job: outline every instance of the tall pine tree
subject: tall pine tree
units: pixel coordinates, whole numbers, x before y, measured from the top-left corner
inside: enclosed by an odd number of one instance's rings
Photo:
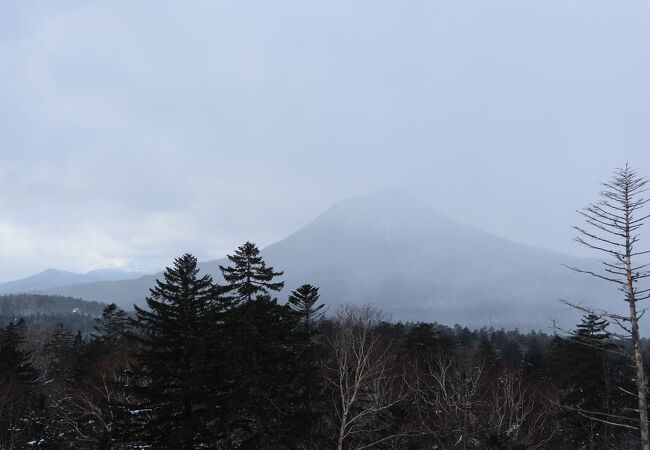
[[[296,313],[300,321],[300,325],[311,339],[318,332],[318,323],[322,320],[324,312],[324,304],[317,304],[320,297],[319,288],[308,284],[304,284],[297,289],[291,292],[288,298],[289,307]]]
[[[324,314],[324,304],[318,302],[320,297],[318,288],[309,284],[304,284],[290,294],[288,298],[288,305],[297,317],[298,321],[295,336],[296,351],[299,356],[296,367],[296,376],[294,380],[294,392],[298,401],[295,418],[291,423],[296,437],[301,437],[302,448],[315,448],[320,439],[318,432],[318,420],[324,406],[322,381],[319,372],[320,362],[324,356],[323,346],[317,341],[317,337],[321,330],[321,324]]]
[[[551,346],[549,371],[554,384],[559,387],[561,405],[565,407],[566,415],[563,419],[564,425],[576,439],[575,446],[591,445],[595,448],[609,448],[608,440],[611,433],[611,426],[605,421],[600,420],[604,414],[625,415],[629,409],[628,400],[615,385],[623,380],[614,379],[609,362],[610,336],[607,330],[608,322],[595,314],[586,314],[573,332],[570,337],[565,339],[555,338]],[[630,386],[623,386],[629,392]]]
[[[12,449],[17,448],[26,448],[26,442],[28,434],[34,423],[31,419],[32,399],[31,389],[37,380],[37,373],[31,363],[30,354],[24,350],[24,322],[21,318],[18,322],[10,322],[5,328],[0,330],[0,448]],[[38,420],[42,420],[41,414]]]
[[[81,343],[72,331],[67,328],[61,323],[55,326],[45,347],[50,359],[48,365],[47,375],[49,380],[64,384],[72,382],[77,374],[78,365],[81,355]]]
[[[246,242],[236,250],[234,255],[227,255],[233,266],[219,266],[222,274],[227,284],[225,287],[226,291],[232,293],[240,301],[252,301],[256,295],[267,294],[271,291],[280,291],[284,286],[284,282],[280,281],[274,281],[275,278],[283,275],[283,272],[275,272],[273,267],[267,267],[261,256],[258,248],[254,243]]]
[[[25,323],[22,318],[18,321],[9,323],[3,330],[0,330],[0,377],[7,382],[11,381],[26,385],[36,382],[37,375],[35,370],[31,363],[30,354],[23,349],[24,339]]]
[[[210,275],[200,276],[196,258],[188,253],[175,259],[172,267],[166,269],[163,281],[158,279],[147,300],[148,309],[135,306],[136,313],[135,328],[139,333],[137,339],[141,349],[137,354],[138,364],[133,373],[140,379],[135,392],[142,401],[132,413],[139,420],[140,432],[146,443],[154,448],[187,449],[210,445],[210,427],[211,409],[217,407],[211,403],[210,395],[212,391],[207,382],[209,378],[208,335],[210,311],[215,301],[215,289]]]
[[[246,448],[266,449],[277,448],[292,448],[295,436],[292,432],[292,426],[298,400],[293,388],[296,376],[298,356],[296,350],[297,340],[295,335],[298,319],[295,313],[286,305],[279,305],[277,299],[270,297],[269,292],[281,290],[285,284],[277,279],[284,272],[275,272],[272,267],[267,267],[255,244],[247,242],[236,250],[235,254],[227,256],[233,265],[226,267],[220,266],[224,278],[228,284],[222,289],[234,297],[236,305],[227,316],[225,321],[232,337],[233,365],[237,382],[234,387],[237,400],[237,410],[232,422],[232,437]]]
[[[101,318],[95,319],[94,333],[92,335],[93,340],[101,342],[109,351],[115,351],[120,345],[125,343],[127,334],[130,328],[128,315],[113,302],[103,309]]]

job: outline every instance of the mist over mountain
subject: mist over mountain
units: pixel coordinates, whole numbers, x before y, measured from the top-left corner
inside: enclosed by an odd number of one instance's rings
[[[17,280],[8,282],[0,283],[0,294],[9,293],[22,293],[40,291],[63,286],[90,283],[101,281],[118,281],[132,279],[142,277],[143,273],[110,268],[98,269],[90,271],[84,274],[76,273],[49,268],[40,273]]]
[[[288,292],[307,282],[320,286],[323,301],[332,309],[343,303],[373,303],[379,306],[394,320],[427,321],[474,326],[548,328],[552,319],[569,320],[568,325],[574,323],[575,314],[557,301],[563,299],[595,305],[616,304],[617,294],[607,285],[572,272],[562,264],[593,268],[597,261],[519,244],[490,234],[472,226],[461,224],[437,212],[428,203],[396,188],[338,202],[313,221],[281,241],[267,247],[261,252],[268,264],[285,271],[285,288],[279,298],[285,298]],[[49,287],[42,292],[115,303],[128,308],[134,303],[141,305],[159,274],[127,280],[90,282]],[[201,263],[200,268],[221,281],[218,265],[228,263],[223,259]]]

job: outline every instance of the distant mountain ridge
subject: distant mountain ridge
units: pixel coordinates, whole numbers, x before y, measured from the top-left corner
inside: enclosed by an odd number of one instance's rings
[[[341,303],[376,303],[394,320],[431,321],[452,324],[456,322],[471,326],[548,327],[552,318],[566,318],[568,310],[557,302],[562,298],[601,306],[610,304],[619,297],[608,286],[570,271],[563,264],[593,268],[596,261],[520,244],[490,234],[475,227],[458,223],[436,211],[425,202],[398,189],[391,189],[338,202],[310,223],[284,239],[263,249],[262,254],[268,264],[285,271],[285,290],[278,296],[285,299],[288,292],[307,282],[320,286],[322,300],[332,308]],[[160,273],[129,280],[96,282],[48,288],[44,292],[106,302],[115,302],[124,307],[142,303]],[[218,265],[228,263],[223,259],[200,263],[201,270],[221,281]]]
[[[24,293],[41,291],[64,286],[91,283],[99,281],[117,281],[133,279],[143,276],[143,273],[110,268],[92,270],[84,274],[77,273],[50,268],[34,275],[17,280],[0,283],[0,294],[15,293]]]

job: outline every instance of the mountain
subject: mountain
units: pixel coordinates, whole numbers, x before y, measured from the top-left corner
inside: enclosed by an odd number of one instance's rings
[[[146,274],[142,272],[127,271],[127,270],[112,268],[103,268],[101,269],[97,269],[87,272],[84,276],[88,278],[90,282],[99,281],[117,281],[138,278]]]
[[[99,281],[118,281],[132,279],[142,276],[142,273],[126,271],[119,269],[98,269],[82,274],[64,271],[51,268],[37,274],[24,278],[18,280],[0,283],[0,294],[13,293],[21,293],[41,291],[64,286],[91,283]]]
[[[486,325],[527,328],[548,326],[553,318],[574,318],[575,314],[557,302],[561,298],[602,306],[613,293],[607,285],[569,271],[563,264],[593,268],[596,261],[515,243],[470,226],[461,224],[437,212],[425,202],[398,189],[388,190],[339,202],[313,221],[285,239],[263,249],[262,253],[268,264],[285,271],[286,288],[279,297],[284,298],[289,291],[307,282],[320,286],[322,299],[333,310],[338,303],[376,303],[394,320],[422,320],[478,326]],[[52,288],[45,292],[107,302],[114,301],[122,305],[141,304],[159,274],[125,281],[107,281]],[[227,263],[219,260],[201,263],[201,269],[219,280],[218,265]]]

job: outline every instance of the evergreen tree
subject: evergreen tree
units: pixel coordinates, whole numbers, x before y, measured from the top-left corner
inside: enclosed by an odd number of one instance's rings
[[[236,250],[234,255],[226,255],[233,265],[228,267],[220,266],[221,272],[226,283],[225,290],[235,294],[238,301],[252,301],[255,295],[267,294],[271,291],[280,291],[284,286],[284,282],[280,281],[273,281],[273,279],[283,275],[283,272],[274,272],[273,267],[266,267],[266,263],[264,262],[256,245],[250,242],[246,242]]]
[[[457,338],[460,346],[465,347],[471,347],[474,341],[475,336],[466,326],[461,329],[457,329]]]
[[[24,350],[24,321],[20,320],[16,322],[10,322],[5,328],[0,330],[0,448],[14,449],[15,448],[27,448],[26,442],[34,422],[31,417],[37,414],[31,414],[33,396],[32,391],[37,379],[37,373],[30,361],[30,353]],[[38,418],[42,420],[40,413]]]
[[[94,328],[95,332],[91,335],[94,341],[98,341],[102,343],[108,351],[116,350],[119,345],[125,342],[126,335],[130,328],[128,315],[113,302],[103,309],[101,317],[96,319]]]
[[[73,351],[77,352],[80,351],[83,346],[84,342],[82,335],[80,330],[78,330],[73,339],[72,343],[72,347]]]
[[[593,314],[587,314],[582,318],[573,335],[568,341],[565,350],[567,359],[570,366],[565,368],[565,381],[574,386],[574,391],[568,396],[567,401],[585,410],[592,411],[602,411],[609,402],[609,379],[608,356],[606,351],[609,347],[609,333],[607,332],[608,322]]]
[[[297,442],[301,440],[306,448],[314,448],[318,439],[316,427],[318,422],[319,412],[323,407],[323,388],[319,374],[319,366],[323,353],[322,347],[316,340],[321,328],[321,324],[324,313],[324,304],[317,304],[320,296],[317,287],[305,283],[288,296],[288,305],[297,317],[297,327],[294,331],[296,348],[298,358],[296,366],[296,377],[294,381],[294,393],[299,403],[294,414],[295,420],[291,421],[292,428]]]
[[[78,358],[81,356],[80,349],[82,343],[76,340],[75,335],[67,328],[59,322],[53,330],[49,340],[45,346],[45,348],[50,358],[48,366],[48,376],[50,380],[62,383],[67,383],[73,380],[77,366]]]
[[[291,431],[299,401],[299,393],[294,390],[294,381],[297,376],[298,359],[296,331],[299,322],[296,314],[288,305],[281,305],[267,293],[281,290],[285,283],[273,280],[284,272],[274,272],[273,267],[267,267],[254,243],[247,242],[236,250],[235,255],[227,256],[234,266],[220,267],[224,278],[229,284],[221,290],[235,295],[236,305],[227,315],[225,321],[232,339],[232,351],[237,383],[234,387],[237,400],[237,411],[233,421],[233,435],[247,448],[269,449],[274,448],[291,448],[296,437]]]
[[[84,346],[84,351],[81,358],[80,378],[87,380],[95,375],[98,370],[102,371],[107,369],[114,370],[124,369],[128,365],[129,347],[130,317],[113,303],[108,305],[103,309],[101,317],[94,319],[94,331]],[[94,365],[102,365],[101,370]]]
[[[524,358],[526,366],[526,370],[528,374],[532,376],[536,376],[540,374],[545,368],[546,360],[544,352],[537,338],[533,337],[530,341],[526,352]]]
[[[491,373],[500,367],[500,362],[496,351],[492,342],[487,336],[482,336],[478,346],[477,353],[478,360],[482,362],[485,366],[487,372]]]
[[[23,319],[18,321],[9,323],[4,329],[0,331],[0,378],[8,382],[11,381],[17,382],[25,385],[33,383],[37,377],[36,372],[31,363],[30,354],[23,349],[25,324]]]
[[[611,431],[607,424],[598,420],[605,413],[613,413],[618,406],[627,407],[628,398],[623,398],[615,387],[616,381],[612,375],[607,350],[609,346],[608,322],[593,314],[588,314],[583,317],[570,337],[566,339],[556,338],[551,345],[550,360],[551,380],[559,387],[562,394],[561,402],[569,411],[564,418],[565,426],[572,431],[578,445],[588,445],[594,448],[608,448],[608,438]],[[591,412],[596,419],[590,419]],[[581,414],[571,413],[579,410]],[[626,413],[618,411],[619,416]]]
[[[325,304],[316,304],[320,298],[319,288],[308,284],[304,284],[297,289],[291,292],[288,298],[289,307],[299,316],[300,325],[311,340],[318,331],[318,323],[322,320],[324,313],[323,309]]]
[[[523,355],[520,347],[518,343],[513,340],[510,340],[505,343],[501,349],[501,353],[500,355],[501,359],[505,364],[509,364],[513,367],[519,367],[523,360]]]
[[[595,314],[590,313],[583,316],[580,323],[576,326],[576,330],[573,338],[576,342],[583,343],[590,346],[596,345],[595,346],[604,350],[606,347],[605,343],[608,338],[609,340],[609,333],[606,331],[609,324],[605,319]]]
[[[135,326],[139,333],[137,341],[142,349],[136,355],[138,363],[133,372],[140,381],[135,391],[142,402],[133,413],[141,426],[139,431],[145,442],[154,448],[187,449],[209,445],[208,421],[212,416],[211,409],[220,407],[212,402],[213,388],[207,385],[209,366],[207,346],[212,345],[206,339],[210,325],[208,319],[215,302],[215,288],[209,275],[199,277],[196,257],[187,254],[175,259],[172,267],[166,269],[163,280],[157,280],[147,299],[148,310],[135,305],[136,315]]]
[[[407,333],[404,340],[404,349],[407,356],[418,361],[429,360],[432,355],[436,353],[450,351],[454,346],[454,342],[442,333],[436,324],[422,322],[413,325]]]

